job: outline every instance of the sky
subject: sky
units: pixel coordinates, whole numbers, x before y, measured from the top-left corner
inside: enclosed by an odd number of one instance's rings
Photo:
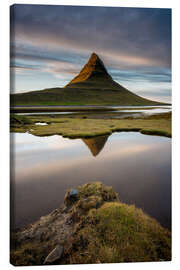
[[[12,5],[11,11],[11,92],[17,93],[56,87],[63,87],[73,78],[77,75],[88,60],[93,51],[97,53],[104,63],[109,73],[113,79],[131,91],[143,97],[158,101],[171,102],[171,10],[167,9],[107,7],[95,7],[36,5]]]

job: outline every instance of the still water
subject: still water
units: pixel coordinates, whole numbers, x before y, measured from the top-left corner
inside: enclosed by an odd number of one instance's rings
[[[26,133],[11,133],[11,208],[12,224],[13,228],[22,227],[37,220],[40,216],[45,215],[56,208],[62,203],[66,189],[92,181],[100,181],[107,185],[112,186],[119,195],[120,201],[130,204],[134,204],[156,219],[164,226],[170,228],[171,226],[171,139],[165,137],[144,135],[137,132],[121,132],[115,133],[110,136],[101,136],[89,139],[69,139],[56,135],[48,137],[39,137]]]
[[[109,112],[113,112],[115,116],[111,116],[111,118],[118,118],[135,117],[139,117],[145,115],[151,115],[170,112],[172,111],[172,107],[170,105],[162,106],[164,105],[158,106],[92,106],[85,105],[83,106],[46,106],[46,108],[60,108],[65,110],[61,112],[53,112],[53,114],[64,116],[68,115],[69,114],[75,114],[82,113],[82,111],[66,111],[67,107],[68,109],[72,108],[76,108],[78,109],[79,107],[83,108],[87,108],[92,107],[109,109]],[[50,112],[38,112],[16,113],[19,115],[52,115],[52,111],[48,111]],[[28,106],[25,108],[42,108],[39,106]],[[85,111],[84,113],[88,115],[92,114],[94,112],[90,111]],[[111,111],[111,108],[115,108],[118,110],[114,111]],[[101,111],[97,114],[104,114],[103,110],[101,113]],[[121,115],[117,116],[116,113],[121,113]],[[23,108],[23,106],[16,106],[19,107]]]

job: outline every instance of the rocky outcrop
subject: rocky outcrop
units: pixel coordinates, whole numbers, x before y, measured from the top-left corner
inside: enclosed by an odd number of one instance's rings
[[[74,202],[78,200],[78,196],[79,192],[77,189],[70,189],[72,190],[68,190],[65,195],[64,202],[64,203],[67,207],[71,206]]]
[[[84,217],[90,209],[97,208],[102,205],[106,201],[114,201],[118,199],[117,194],[113,191],[111,187],[107,187],[102,184],[103,183],[97,182],[82,185],[76,189],[71,189],[66,192],[64,199],[64,204],[60,207],[56,209],[48,215],[41,217],[38,221],[19,232],[17,232],[13,238],[16,243],[11,243],[13,247],[17,247],[18,252],[16,252],[16,248],[13,248],[11,252],[11,261],[13,265],[23,265],[48,264],[52,264],[55,262],[61,263],[62,258],[63,250],[68,250],[71,240],[70,240],[77,227],[79,223],[81,223]],[[43,251],[43,256],[37,260],[37,263],[33,263],[27,259],[22,261],[22,258],[27,255],[26,252],[26,247],[30,245],[30,249],[37,249],[37,253],[40,247]]]
[[[169,260],[171,256],[170,237],[169,231],[161,227],[156,221],[144,214],[142,210],[135,208],[135,206],[129,206],[120,202],[117,194],[111,187],[105,186],[99,182],[93,182],[77,187],[79,188],[67,190],[64,200],[64,204],[46,216],[41,217],[40,220],[21,231],[17,232],[11,240],[12,247],[11,254],[11,263],[16,266],[25,265],[58,264],[83,263],[117,262],[130,261],[146,261]]]

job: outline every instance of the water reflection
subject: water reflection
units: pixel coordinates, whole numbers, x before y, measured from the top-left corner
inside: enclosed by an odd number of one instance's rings
[[[66,189],[92,181],[101,181],[107,185],[111,185],[119,195],[121,201],[127,203],[134,204],[139,207],[152,216],[165,226],[170,227],[171,223],[171,141],[169,138],[154,136],[149,136],[133,132],[122,132],[115,133],[110,136],[101,136],[94,138],[82,140],[81,139],[71,140],[57,135],[49,137],[36,137],[30,134],[17,134],[13,135],[13,154],[12,160],[13,166],[11,170],[11,180],[12,196],[11,207],[13,215],[14,227],[23,226],[38,219],[39,217],[48,213],[59,206],[63,201],[64,196]]]
[[[168,112],[172,112],[172,107],[170,106],[165,105],[147,106],[90,106],[86,105],[84,106],[44,106],[47,108],[60,108],[65,110],[60,112],[56,111],[40,112],[36,111],[32,112],[16,113],[19,115],[59,115],[64,118],[67,114],[71,116],[71,117],[77,115],[78,113],[79,117],[81,115],[83,116],[85,114],[92,117],[93,113],[95,118],[105,118],[107,113],[107,118],[109,118],[109,113],[110,113],[111,118],[118,118],[135,117],[139,117],[145,115],[150,115]],[[98,114],[90,110],[91,111],[86,111],[86,110],[82,113],[81,109],[78,111],[79,107],[84,108],[88,108],[92,107],[102,109],[104,108],[110,110],[108,111],[104,110],[106,111],[99,110]],[[40,106],[25,106],[26,109],[27,108],[31,108],[29,107],[36,109],[42,107]],[[69,108],[77,109],[77,111],[66,111],[66,109],[71,109]],[[113,111],[110,109],[114,109],[115,108],[120,110]],[[16,106],[23,108],[24,106]]]
[[[93,156],[97,156],[100,153],[108,139],[109,135],[104,135],[106,136],[99,136],[94,138],[82,139],[82,141],[86,144]]]

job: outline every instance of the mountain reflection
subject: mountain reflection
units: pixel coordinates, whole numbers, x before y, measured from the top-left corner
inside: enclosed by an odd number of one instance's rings
[[[91,152],[93,156],[97,156],[100,153],[108,139],[109,135],[106,135],[102,136],[98,136],[93,138],[83,139],[82,140],[87,146]]]

